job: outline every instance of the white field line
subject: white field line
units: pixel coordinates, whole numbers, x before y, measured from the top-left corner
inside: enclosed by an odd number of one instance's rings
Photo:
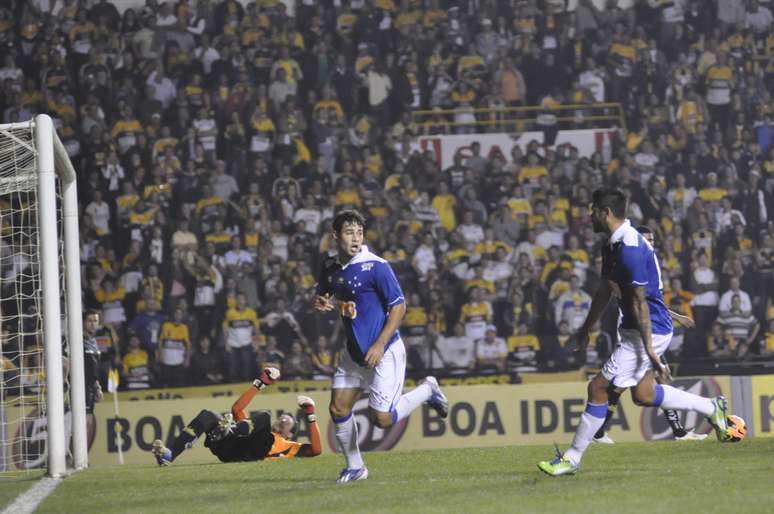
[[[43,477],[26,491],[20,495],[3,510],[0,514],[32,514],[37,508],[55,489],[61,481],[61,478]]]

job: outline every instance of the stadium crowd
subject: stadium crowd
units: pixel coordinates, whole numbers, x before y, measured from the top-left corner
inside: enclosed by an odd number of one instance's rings
[[[441,368],[458,373],[574,369],[583,364],[574,351],[572,333],[582,323],[599,279],[598,244],[587,217],[590,192],[604,184],[622,187],[631,197],[631,220],[655,232],[666,299],[672,310],[695,317],[697,328],[676,327],[672,358],[752,359],[774,354],[774,37],[770,2],[751,0],[636,1],[627,9],[580,0],[571,12],[562,0],[298,0],[292,15],[282,1],[147,0],[144,7],[122,12],[107,0],[0,0],[0,111],[3,123],[27,120],[40,111],[51,114],[79,175],[84,304],[101,312],[103,328],[95,334],[104,369],[119,365],[129,388],[242,381],[253,377],[259,365],[276,364],[286,377],[330,376],[342,337],[336,314],[316,315],[308,308],[323,254],[332,248],[331,219],[336,210],[354,206],[368,216],[367,245],[392,263],[406,293],[408,311],[401,330],[409,351],[409,369]],[[621,102],[627,120],[609,155],[579,156],[576,148],[530,144],[504,157],[482,155],[476,144],[446,169],[417,144],[417,135],[450,130],[468,134],[470,126],[447,127],[449,122],[475,119],[472,107],[579,104]],[[593,335],[585,364],[597,366],[615,343],[615,311]],[[412,110],[455,109],[432,126],[415,124]]]

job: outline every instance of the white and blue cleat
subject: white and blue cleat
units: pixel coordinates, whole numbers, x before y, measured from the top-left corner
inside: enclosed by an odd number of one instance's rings
[[[368,477],[368,472],[367,468],[363,467],[358,469],[352,469],[346,468],[342,470],[336,482],[339,483],[344,483],[362,480],[366,480]]]
[[[430,407],[434,409],[441,418],[445,418],[448,416],[449,408],[449,403],[447,398],[443,393],[435,377],[429,376],[419,382],[418,385],[426,383],[431,387],[431,395],[427,402]]]
[[[153,440],[151,452],[154,456],[158,465],[161,466],[169,466],[172,461],[172,453],[169,449],[165,447],[160,439]]]

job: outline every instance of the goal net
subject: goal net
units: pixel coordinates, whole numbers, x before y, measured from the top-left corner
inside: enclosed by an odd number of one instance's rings
[[[86,467],[87,460],[82,338],[77,196],[74,170],[48,116],[42,115],[28,122],[0,126],[0,471],[7,473],[46,467],[51,476],[60,476],[65,472],[68,460],[74,468]]]

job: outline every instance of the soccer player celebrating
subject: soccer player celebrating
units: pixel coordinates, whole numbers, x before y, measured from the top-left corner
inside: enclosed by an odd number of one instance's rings
[[[592,441],[605,444],[613,444],[614,442],[607,433],[609,429],[610,421],[616,410],[620,397],[624,390],[619,388],[612,387],[609,392],[608,405],[608,411],[603,425],[596,433]],[[670,409],[663,409],[665,417],[673,433],[674,439],[679,441],[700,440],[704,440],[708,434],[699,434],[692,430],[686,430],[680,421],[679,414],[676,410]],[[692,318],[680,314],[671,310],[667,310],[673,322],[677,322],[687,328],[693,328],[695,324]],[[643,225],[637,227],[637,230],[655,250],[655,235],[649,227]],[[664,365],[668,365],[665,358],[662,354],[661,360]]]
[[[304,411],[310,432],[310,444],[303,444],[292,440],[296,423],[294,418],[288,414],[282,414],[272,425],[270,412],[262,411],[249,418],[245,410],[255,395],[280,378],[280,371],[275,368],[266,368],[252,386],[241,395],[233,405],[230,413],[223,416],[208,410],[202,410],[185,428],[173,443],[171,449],[165,448],[161,440],[154,440],[151,450],[159,466],[167,466],[173,461],[201,435],[206,434],[204,445],[222,462],[236,462],[255,461],[271,458],[313,457],[321,454],[322,448],[320,432],[316,420],[314,400],[304,396],[298,396],[298,405]]]
[[[356,210],[345,210],[336,215],[333,222],[333,238],[337,245],[337,255],[326,258],[319,280],[313,306],[316,311],[325,312],[338,308],[346,333],[346,349],[333,378],[330,412],[335,425],[335,437],[347,464],[336,481],[342,483],[366,479],[368,474],[358,447],[357,427],[351,410],[363,389],[368,389],[370,417],[377,427],[385,429],[405,418],[425,401],[444,418],[448,415],[448,402],[434,377],[428,377],[421,381],[413,391],[402,395],[405,374],[406,354],[398,329],[406,311],[405,299],[399,283],[389,263],[371,252],[363,242],[365,219]]]
[[[619,319],[619,344],[600,371],[588,384],[588,402],[577,429],[571,447],[563,454],[558,451],[555,459],[538,463],[539,469],[551,476],[572,474],[578,471],[582,457],[596,433],[603,424],[607,411],[609,384],[622,389],[631,388],[633,401],[638,405],[660,407],[666,409],[691,410],[706,416],[715,429],[718,440],[727,442],[726,400],[721,396],[711,399],[692,394],[670,386],[656,383],[655,375],[665,382],[669,380],[669,370],[659,359],[668,347],[673,333],[671,319],[663,300],[660,270],[652,247],[625,217],[627,200],[623,192],[614,188],[594,191],[591,208],[591,220],[595,232],[607,234],[609,238],[602,250],[602,281],[592,301],[590,311],[578,334],[580,350],[585,352],[589,330],[598,320],[613,293],[617,296],[621,315]]]

